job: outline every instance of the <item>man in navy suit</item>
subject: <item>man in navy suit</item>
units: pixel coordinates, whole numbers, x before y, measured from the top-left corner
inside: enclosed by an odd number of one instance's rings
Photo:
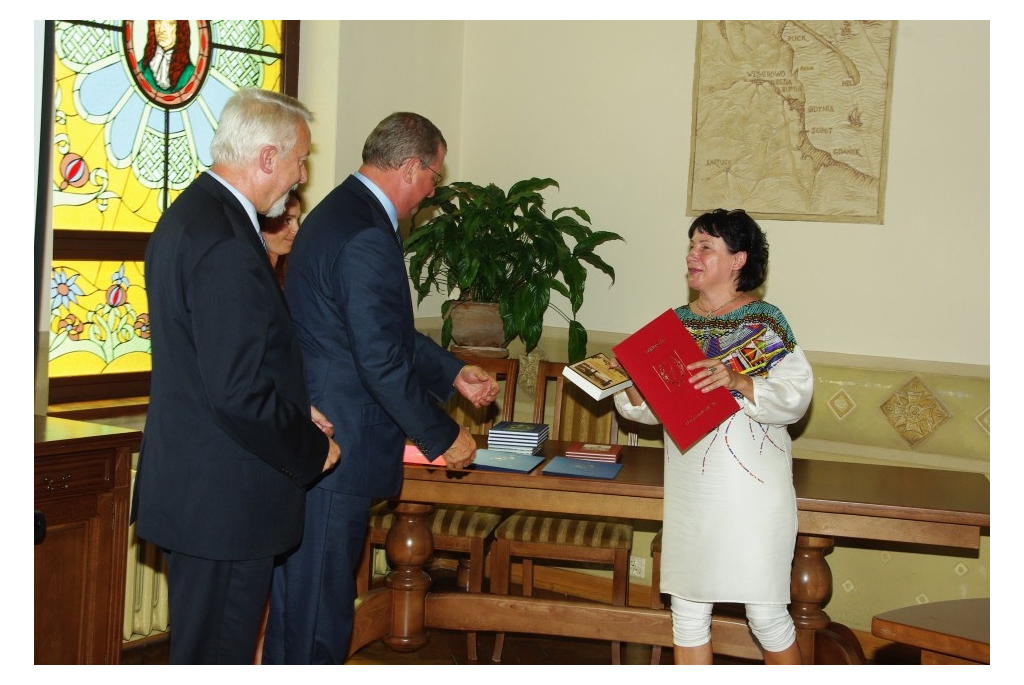
[[[304,536],[300,546],[275,567],[262,663],[342,663],[346,656],[352,629],[356,566],[362,549],[372,499],[397,495],[402,484],[404,443],[408,436],[431,461],[443,453],[449,468],[460,468],[472,462],[476,444],[466,428],[457,425],[439,406],[457,390],[479,407],[492,402],[499,385],[477,365],[467,365],[415,329],[409,284],[397,222],[412,216],[439,181],[447,146],[439,129],[419,114],[399,112],[384,119],[367,138],[362,153],[363,164],[309,213],[291,251],[285,293],[302,347],[311,401],[332,419],[343,456],[337,469],[318,482],[308,495]]]
[[[239,91],[226,103],[212,145],[213,167],[194,181],[162,216],[148,242],[145,265],[152,329],[151,395],[138,468],[132,514],[139,536],[165,549],[168,566],[171,663],[251,663],[275,557],[300,542],[306,486],[337,463],[340,453],[327,420],[309,405],[300,352],[288,311],[259,233],[256,213],[281,214],[291,188],[306,180],[305,163],[310,148],[309,111],[298,101],[278,93],[251,89]]]

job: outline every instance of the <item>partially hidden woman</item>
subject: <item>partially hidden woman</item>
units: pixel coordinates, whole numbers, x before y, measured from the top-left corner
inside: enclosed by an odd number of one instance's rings
[[[266,245],[269,259],[279,283],[283,289],[287,263],[287,257],[291,251],[294,239],[300,225],[301,207],[301,199],[297,191],[291,190],[287,196],[285,210],[281,215],[273,218],[262,215],[258,216],[261,234]]]
[[[790,579],[797,528],[797,507],[793,483],[791,442],[786,426],[798,422],[809,406],[813,388],[813,372],[781,310],[751,294],[765,282],[769,247],[763,230],[742,210],[717,210],[698,216],[689,229],[690,245],[686,260],[688,286],[698,297],[674,311],[708,357],[687,367],[697,390],[726,387],[737,400],[737,412],[683,454],[665,433],[664,513],[661,591],[671,596],[675,664],[711,664],[713,652],[710,629],[714,603],[744,603],[749,626],[769,664],[799,664],[801,656],[788,606],[790,602]],[[626,418],[648,424],[660,423],[635,387],[615,395],[616,410]]]
[[[258,215],[261,236],[266,247],[271,266],[282,290],[287,266],[287,257],[290,253],[295,236],[300,225],[301,207],[301,198],[296,190],[290,190],[286,197],[284,212],[276,217],[270,217],[262,214]],[[262,614],[254,657],[254,664],[259,665],[262,661],[262,654],[268,618],[269,599]]]

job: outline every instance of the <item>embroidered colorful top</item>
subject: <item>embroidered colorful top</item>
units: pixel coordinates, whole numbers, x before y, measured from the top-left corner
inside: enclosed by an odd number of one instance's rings
[[[771,368],[795,348],[796,342],[790,326],[782,313],[776,306],[760,300],[755,300],[724,315],[707,318],[692,311],[688,304],[677,308],[675,312],[707,357],[719,359],[734,371],[752,376],[766,375]]]

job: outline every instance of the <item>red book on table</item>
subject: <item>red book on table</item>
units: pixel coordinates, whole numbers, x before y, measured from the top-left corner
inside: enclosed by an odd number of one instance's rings
[[[738,403],[729,390],[720,387],[706,393],[695,389],[688,380],[692,373],[685,368],[689,364],[707,358],[674,312],[668,310],[614,347],[614,353],[680,450],[684,451],[701,439],[739,409]]]
[[[572,458],[577,458],[598,461],[604,461],[616,463],[620,460],[622,448],[621,444],[592,443],[582,442],[574,442],[567,447],[565,451],[565,456]]]

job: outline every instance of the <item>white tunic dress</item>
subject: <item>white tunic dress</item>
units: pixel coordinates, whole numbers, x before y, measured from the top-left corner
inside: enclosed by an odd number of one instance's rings
[[[709,357],[719,358],[753,379],[754,402],[733,393],[738,400],[738,412],[683,454],[665,433],[664,501],[661,592],[695,601],[770,604],[790,604],[790,578],[797,524],[796,498],[793,486],[791,441],[786,426],[800,420],[809,405],[813,388],[813,375],[809,362],[795,342],[787,322],[777,307],[756,300],[720,318],[704,319],[683,306],[675,311]],[[625,418],[648,424],[661,423],[646,404],[634,407],[622,391],[615,396],[616,408]]]

